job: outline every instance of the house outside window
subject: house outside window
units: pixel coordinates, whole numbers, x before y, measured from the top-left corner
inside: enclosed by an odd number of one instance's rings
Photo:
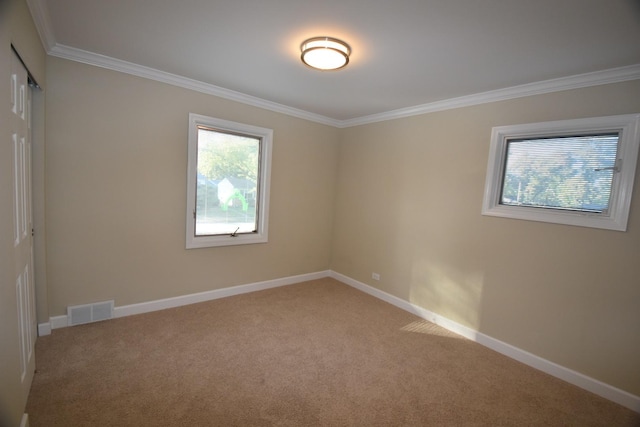
[[[195,114],[189,114],[189,127],[187,193],[186,248],[194,248],[259,243],[268,241],[268,215],[272,130]]]
[[[493,128],[483,204],[482,214],[486,215],[624,231],[626,230],[640,142],[640,115],[615,116],[498,127]]]

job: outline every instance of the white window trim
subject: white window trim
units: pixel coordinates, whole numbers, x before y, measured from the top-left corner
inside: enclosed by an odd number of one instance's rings
[[[187,177],[186,241],[186,249],[261,243],[268,242],[268,226],[270,179],[273,130],[255,126],[189,113],[189,122]],[[257,233],[239,233],[235,235],[195,236],[195,224],[194,211],[196,204],[197,166],[197,129],[200,125],[210,127],[224,131],[254,136],[261,139],[260,171],[258,208]]]
[[[494,127],[492,131],[482,211],[483,215],[554,223],[622,231],[626,232],[640,142],[640,114],[625,115],[536,123]],[[620,132],[620,147],[618,153],[620,171],[614,175],[609,212],[605,214],[564,211],[518,206],[501,205],[499,201],[503,176],[507,143],[509,139],[559,136],[593,132],[606,132],[608,131]]]

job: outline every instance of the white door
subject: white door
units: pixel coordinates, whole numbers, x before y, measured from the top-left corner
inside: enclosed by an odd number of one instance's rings
[[[21,381],[23,395],[27,398],[35,370],[35,358],[34,349],[36,334],[35,303],[35,293],[33,275],[33,260],[31,194],[31,125],[30,121],[31,103],[31,90],[29,86],[27,72],[19,58],[13,52],[11,66],[11,127],[13,150],[14,221],[14,242],[17,306],[20,343]]]

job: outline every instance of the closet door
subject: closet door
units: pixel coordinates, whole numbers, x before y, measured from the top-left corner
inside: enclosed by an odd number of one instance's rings
[[[33,239],[31,203],[31,125],[30,121],[31,103],[31,90],[28,83],[28,73],[19,59],[13,52],[11,66],[10,92],[11,126],[13,153],[14,235],[14,244],[16,283],[16,298],[20,344],[20,370],[22,391],[26,401],[35,370],[35,354],[34,350],[36,335],[35,300],[35,289],[33,277]]]

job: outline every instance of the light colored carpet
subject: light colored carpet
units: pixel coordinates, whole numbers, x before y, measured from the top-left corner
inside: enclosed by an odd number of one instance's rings
[[[640,415],[620,406],[501,355],[329,278],[187,306],[53,331],[52,335],[37,339],[37,369],[27,408],[32,427],[45,426],[385,426],[405,425],[436,426],[625,426],[640,425]]]

